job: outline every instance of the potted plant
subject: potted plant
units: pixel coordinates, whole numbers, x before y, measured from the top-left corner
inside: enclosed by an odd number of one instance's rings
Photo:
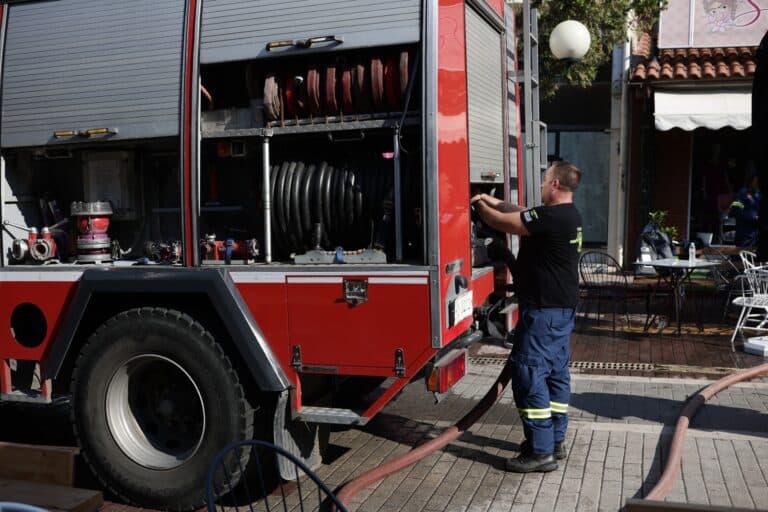
[[[666,210],[657,210],[649,213],[650,222],[658,228],[658,230],[667,235],[671,243],[674,243],[678,235],[678,231],[675,226],[667,225],[666,221],[668,213]]]

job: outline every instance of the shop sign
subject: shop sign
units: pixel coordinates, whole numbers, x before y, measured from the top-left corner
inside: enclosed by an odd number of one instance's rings
[[[736,47],[757,46],[768,29],[768,0],[669,0],[668,7],[660,16],[658,48]]]

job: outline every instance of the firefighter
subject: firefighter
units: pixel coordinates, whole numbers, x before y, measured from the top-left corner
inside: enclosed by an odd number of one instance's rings
[[[753,247],[757,245],[758,231],[758,215],[761,199],[761,195],[758,186],[758,174],[750,173],[745,186],[737,192],[730,206],[730,213],[736,221],[735,245],[742,247]]]
[[[514,279],[520,315],[514,334],[510,362],[513,366],[512,387],[515,401],[522,419],[525,437],[519,457],[506,460],[506,470],[519,473],[552,471],[558,468],[558,460],[566,457],[565,437],[568,421],[567,411],[570,394],[570,375],[568,367],[570,356],[570,340],[578,298],[578,259],[582,243],[582,222],[580,214],[573,203],[573,195],[580,181],[581,171],[571,163],[560,161],[549,167],[544,175],[541,193],[543,206],[528,209],[505,202],[486,194],[473,196],[471,203],[485,222],[494,229],[522,236]]]

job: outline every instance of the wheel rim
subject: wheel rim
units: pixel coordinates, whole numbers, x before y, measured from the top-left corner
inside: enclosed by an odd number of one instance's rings
[[[106,395],[106,412],[108,428],[120,449],[134,462],[148,468],[164,470],[178,467],[194,456],[202,442],[206,426],[205,410],[201,393],[196,383],[185,369],[170,359],[159,355],[148,354],[132,358],[121,365],[115,372],[109,382]]]

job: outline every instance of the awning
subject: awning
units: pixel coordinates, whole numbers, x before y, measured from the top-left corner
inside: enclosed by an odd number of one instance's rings
[[[671,92],[655,91],[655,127],[662,131],[678,128],[689,131],[702,127],[714,130],[729,126],[739,130],[745,129],[751,126],[751,92],[744,90],[718,90],[698,91],[687,90]]]

